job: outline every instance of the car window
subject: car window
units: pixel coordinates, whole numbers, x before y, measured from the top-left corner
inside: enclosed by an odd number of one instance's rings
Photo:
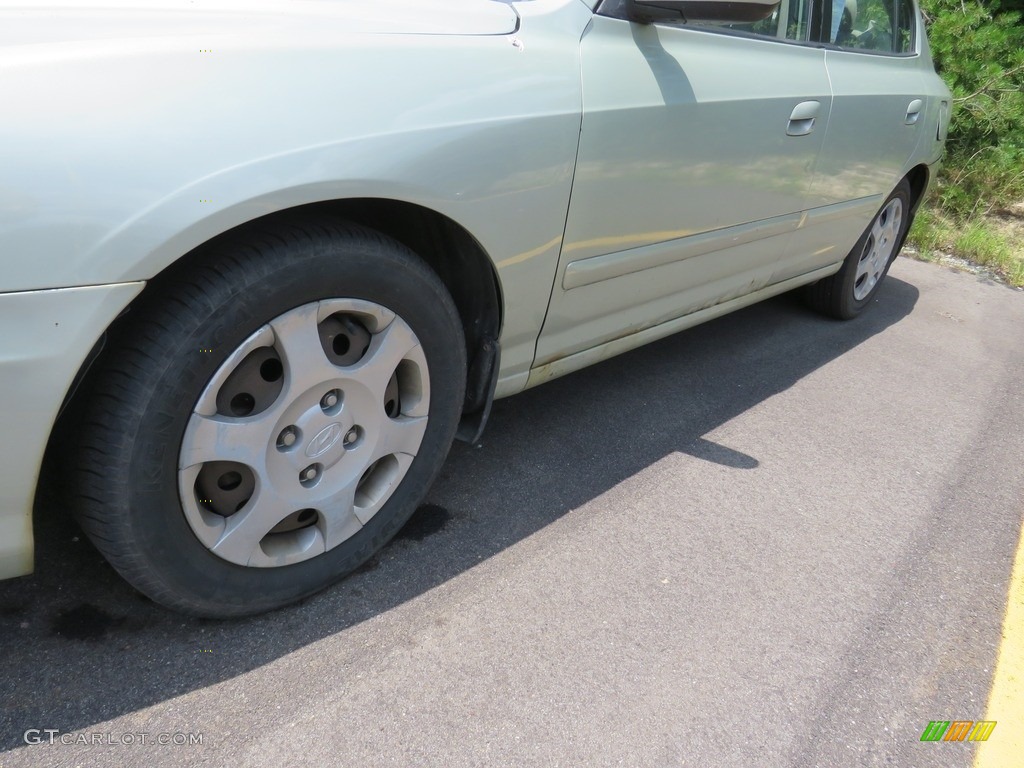
[[[811,12],[811,0],[783,0],[774,7],[770,16],[756,22],[736,23],[723,23],[708,21],[693,21],[689,26],[736,32],[778,39],[803,42],[809,39],[808,34]]]
[[[914,47],[915,12],[912,0],[781,0],[769,16],[756,22],[732,23],[705,21],[692,21],[687,26],[798,42],[829,43],[846,49],[893,54],[913,53]]]
[[[813,41],[828,42],[848,49],[900,54],[913,52],[915,20],[913,3],[909,0],[816,0],[819,21],[811,37]]]

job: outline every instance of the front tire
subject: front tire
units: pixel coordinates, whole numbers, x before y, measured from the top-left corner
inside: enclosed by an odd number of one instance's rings
[[[194,254],[153,283],[130,313],[115,324],[92,384],[76,471],[77,517],[94,544],[132,585],[159,603],[191,614],[220,617],[253,614],[280,607],[320,590],[355,569],[392,538],[422,500],[448,452],[458,422],[465,383],[465,344],[457,310],[439,277],[407,248],[377,233],[350,225],[293,219],[265,231],[222,239]]]
[[[890,267],[902,246],[911,222],[911,188],[904,178],[889,196],[846,258],[839,272],[808,287],[805,294],[810,305],[818,311],[838,319],[851,319],[859,315],[873,299]]]

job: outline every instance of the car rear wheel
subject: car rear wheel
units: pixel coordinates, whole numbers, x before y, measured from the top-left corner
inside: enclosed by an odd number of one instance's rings
[[[903,180],[890,195],[846,258],[839,272],[808,287],[806,295],[811,307],[837,319],[850,319],[860,314],[873,299],[904,241],[911,219],[911,190],[907,181]]]
[[[198,615],[229,616],[267,611],[312,594],[358,567],[396,533],[421,501],[448,452],[460,414],[466,371],[463,331],[452,299],[435,273],[405,247],[379,234],[350,226],[293,221],[272,231],[218,242],[152,285],[136,308],[113,328],[92,388],[78,462],[77,503],[79,521],[98,548],[131,584],[161,604]]]

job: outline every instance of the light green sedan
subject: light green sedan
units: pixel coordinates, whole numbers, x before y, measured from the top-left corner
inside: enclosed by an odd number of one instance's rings
[[[422,500],[455,438],[478,440],[492,401],[776,294],[802,287],[812,305],[832,316],[851,319],[870,305],[936,172],[950,115],[950,94],[935,73],[915,0],[455,0],[69,1],[0,2],[0,169],[0,426],[6,437],[0,469],[0,577],[21,575],[33,569],[32,506],[40,487],[67,486],[79,523],[113,566],[140,591],[170,608],[213,617],[271,610],[313,593],[356,569],[395,534]]]

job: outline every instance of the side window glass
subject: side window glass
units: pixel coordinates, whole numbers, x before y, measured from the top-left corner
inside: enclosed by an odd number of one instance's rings
[[[910,53],[914,52],[916,20],[913,0],[780,0],[769,16],[756,22],[728,23],[705,21],[691,22],[686,26],[741,33],[747,35],[800,42],[827,43],[850,49],[888,53]]]
[[[790,40],[804,42],[809,40],[809,29],[811,10],[811,0],[782,0],[779,7],[780,16],[785,19],[785,27],[780,27],[778,37]]]
[[[722,23],[705,21],[691,22],[688,26],[731,31],[771,38],[806,42],[810,18],[810,0],[782,0],[773,9],[769,16],[756,22],[736,23]]]
[[[897,13],[894,42],[894,53],[913,53],[915,49],[915,33],[917,25],[917,15],[913,3],[909,0],[896,0],[896,9]]]
[[[850,49],[891,53],[909,53],[913,51],[914,12],[911,0],[815,0],[820,14],[819,39]]]

